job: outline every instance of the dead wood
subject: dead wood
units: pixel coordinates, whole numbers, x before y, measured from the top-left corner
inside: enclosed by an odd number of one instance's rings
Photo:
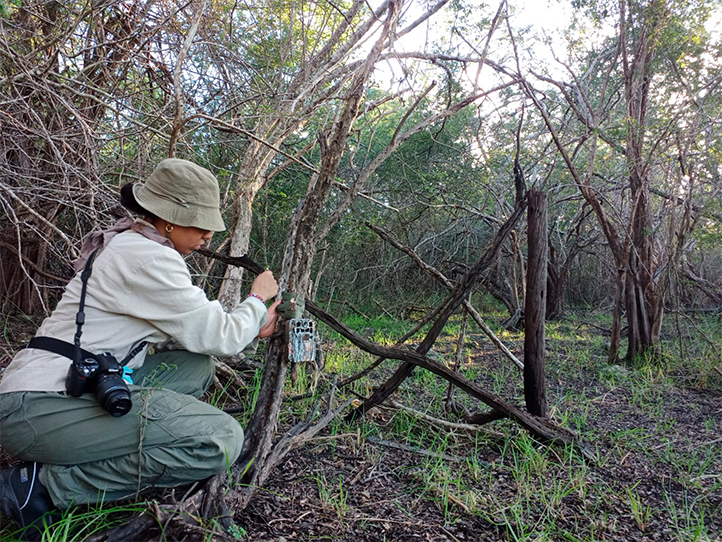
[[[246,436],[239,460],[241,465],[240,473],[233,473],[243,478],[248,488],[243,499],[246,504],[250,497],[250,492],[254,491],[261,484],[256,482],[260,477],[266,473],[263,469],[266,460],[271,451],[283,398],[283,389],[288,366],[287,351],[287,339],[280,333],[276,331],[269,341],[264,356],[264,367],[261,384],[253,414],[246,430]]]
[[[201,491],[178,503],[161,505],[154,501],[148,502],[148,510],[135,516],[127,523],[87,538],[87,542],[125,542],[143,539],[150,529],[156,528],[162,531],[165,538],[180,540],[184,539],[199,540],[210,539],[221,542],[234,542],[234,538],[214,528],[209,529],[200,524],[201,510],[204,496],[209,494],[205,491]],[[228,508],[224,512],[228,518]]]
[[[455,287],[454,283],[442,273],[432,266],[423,261],[412,248],[399,242],[388,232],[369,223],[365,224],[384,240],[399,250],[405,253],[423,270],[453,291]],[[522,362],[511,352],[486,324],[478,313],[471,304],[467,298],[462,303],[479,327],[499,350],[518,367],[523,370],[524,366]]]
[[[586,444],[579,440],[574,433],[562,427],[532,415],[518,407],[507,402],[500,397],[484,389],[460,375],[455,374],[452,370],[427,357],[422,355],[418,352],[383,346],[364,339],[356,334],[341,322],[312,303],[307,302],[306,307],[309,312],[321,320],[361,349],[372,354],[403,361],[407,364],[416,365],[426,369],[452,383],[470,395],[480,400],[489,406],[506,414],[537,437],[547,442],[555,442],[576,445],[588,459],[594,458]]]
[[[455,356],[453,367],[454,372],[458,372],[460,366],[463,353],[467,327],[468,323],[468,309],[464,308],[463,310],[462,325],[457,340]],[[449,384],[447,391],[446,404],[446,409],[458,414],[461,410],[456,404],[454,400],[454,389],[453,384]]]
[[[216,374],[220,375],[227,379],[231,384],[240,389],[244,389],[246,387],[246,383],[239,375],[237,371],[236,371],[225,363],[215,359],[215,366]]]
[[[410,338],[414,335],[429,322],[440,313],[447,303],[451,301],[450,295],[447,299],[425,317],[411,330],[402,336],[394,346],[401,346]],[[342,388],[367,375],[382,363],[386,358],[378,358],[377,360],[358,373],[343,381],[338,388]]]
[[[483,425],[500,419],[506,418],[507,414],[503,412],[496,410],[492,410],[492,411],[470,415],[463,418],[463,421],[469,424],[479,425]]]
[[[593,455],[586,444],[578,438],[575,433],[544,419],[535,417],[516,406],[506,402],[500,397],[484,389],[460,375],[456,375],[450,369],[415,351],[383,346],[365,339],[354,332],[344,324],[308,299],[306,303],[307,311],[336,331],[362,350],[377,356],[404,361],[405,365],[420,366],[456,385],[467,393],[520,424],[538,438],[546,442],[554,442],[573,445],[577,447],[585,457],[593,460]],[[205,255],[219,259],[227,264],[244,266],[248,270],[257,274],[264,270],[261,266],[246,256],[240,257],[231,257],[223,255],[217,255],[209,251],[204,251]]]
[[[528,259],[525,303],[524,372],[524,392],[527,411],[541,417],[547,417],[546,385],[545,374],[545,338],[547,263],[547,198],[546,193],[532,189],[528,195]]]
[[[433,452],[429,450],[392,441],[384,440],[372,435],[367,437],[367,442],[396,449],[429,457],[437,458],[457,463],[465,463],[469,458],[454,456],[447,454]]]
[[[386,403],[393,408],[405,411],[416,417],[424,420],[434,425],[449,429],[476,432],[483,431],[487,434],[497,437],[503,437],[503,433],[489,431],[481,428],[478,424],[473,422],[469,423],[456,423],[434,417],[414,409],[410,408],[395,401],[390,400]],[[505,417],[503,413],[497,413],[497,411],[491,411],[498,414],[495,419],[500,419]]]
[[[525,206],[522,202],[516,209],[499,230],[492,240],[490,245],[476,264],[466,273],[453,293],[452,299],[441,312],[438,318],[427,335],[416,349],[417,353],[423,356],[429,352],[450,317],[469,296],[481,272],[494,262],[500,250],[503,243],[512,230],[524,211]],[[411,373],[416,365],[412,362],[408,361],[399,367],[394,375],[375,390],[369,398],[349,415],[348,420],[360,415],[364,415],[368,410],[381,403],[397,390],[400,385]]]
[[[147,512],[143,512],[135,517],[128,523],[87,538],[86,542],[118,542],[141,539],[141,535],[148,530],[158,525],[158,519]]]

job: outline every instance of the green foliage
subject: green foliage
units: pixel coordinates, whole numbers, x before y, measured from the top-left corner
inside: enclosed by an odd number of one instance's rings
[[[0,17],[8,17],[12,15],[15,9],[21,5],[21,0],[0,0]]]

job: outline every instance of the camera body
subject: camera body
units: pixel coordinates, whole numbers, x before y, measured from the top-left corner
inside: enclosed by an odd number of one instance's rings
[[[94,392],[101,407],[114,417],[124,416],[131,409],[132,403],[130,393],[126,383],[123,379],[123,368],[113,355],[108,352],[94,356],[95,358],[76,359],[69,368],[65,383],[67,393],[74,397],[79,397],[84,393]]]

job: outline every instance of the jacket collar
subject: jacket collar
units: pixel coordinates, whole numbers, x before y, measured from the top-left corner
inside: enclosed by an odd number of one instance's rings
[[[128,230],[133,230],[153,241],[170,248],[174,248],[172,241],[168,238],[164,237],[151,223],[141,219],[123,218],[107,229],[90,233],[83,241],[81,248],[81,254],[74,264],[74,268],[76,272],[82,270],[89,257],[96,249],[102,251],[112,239],[118,234]]]

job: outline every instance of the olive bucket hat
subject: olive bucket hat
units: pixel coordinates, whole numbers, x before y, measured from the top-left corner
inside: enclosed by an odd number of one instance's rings
[[[145,183],[133,185],[133,193],[138,203],[145,209],[173,225],[193,227],[216,232],[226,230],[219,208],[220,203],[218,182],[212,173],[206,169],[186,160],[171,158],[161,161]]]

